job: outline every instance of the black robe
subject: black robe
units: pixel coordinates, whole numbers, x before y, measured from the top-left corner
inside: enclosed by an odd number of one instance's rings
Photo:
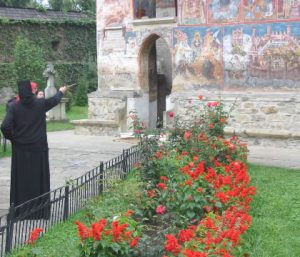
[[[21,98],[21,100],[9,106],[7,113],[1,125],[1,130],[4,136],[11,141],[12,145],[11,180],[10,204],[17,206],[27,201],[42,195],[50,191],[50,175],[49,170],[48,147],[46,128],[46,112],[58,104],[63,96],[62,92],[58,91],[54,97],[47,99],[38,99],[33,96]],[[50,212],[42,209],[40,212],[30,216],[36,218],[48,218]],[[47,195],[42,204],[49,204],[49,195]],[[32,211],[33,206],[28,205],[25,209]],[[38,203],[41,204],[41,198]],[[49,206],[45,209],[49,210]]]

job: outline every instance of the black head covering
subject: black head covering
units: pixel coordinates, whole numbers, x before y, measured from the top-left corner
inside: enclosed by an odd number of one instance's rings
[[[33,96],[31,84],[30,80],[23,80],[18,82],[18,88],[20,100],[23,103],[28,103],[32,102],[34,98]]]

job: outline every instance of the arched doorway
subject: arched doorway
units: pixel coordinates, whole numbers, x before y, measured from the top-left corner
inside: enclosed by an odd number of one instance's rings
[[[148,93],[149,97],[148,106],[148,113],[149,113],[147,122],[149,128],[152,129],[163,125],[163,114],[166,109],[166,97],[171,93],[172,87],[172,57],[169,46],[165,40],[156,34],[152,34],[145,40],[141,48],[139,57],[140,63],[140,86],[144,93]]]

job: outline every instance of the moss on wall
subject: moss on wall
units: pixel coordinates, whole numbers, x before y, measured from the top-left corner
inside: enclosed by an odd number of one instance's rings
[[[0,88],[9,86],[15,89],[16,83],[14,76],[12,67],[13,59],[13,51],[17,37],[21,36],[26,37],[37,45],[42,48],[44,56],[46,61],[54,62],[57,73],[57,83],[77,82],[79,78],[87,69],[88,63],[91,58],[96,60],[96,26],[95,22],[70,22],[60,23],[56,22],[28,21],[12,21],[0,20]]]

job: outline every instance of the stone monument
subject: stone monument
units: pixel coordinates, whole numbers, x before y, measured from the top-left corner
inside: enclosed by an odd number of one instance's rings
[[[57,93],[57,90],[55,86],[55,76],[56,70],[55,72],[53,63],[48,63],[43,73],[43,76],[47,78],[47,85],[45,89],[45,98],[47,99],[53,96]],[[54,108],[47,112],[47,120],[66,120],[66,115],[65,106],[68,101],[68,99],[66,98],[62,98],[61,102],[56,106]]]

